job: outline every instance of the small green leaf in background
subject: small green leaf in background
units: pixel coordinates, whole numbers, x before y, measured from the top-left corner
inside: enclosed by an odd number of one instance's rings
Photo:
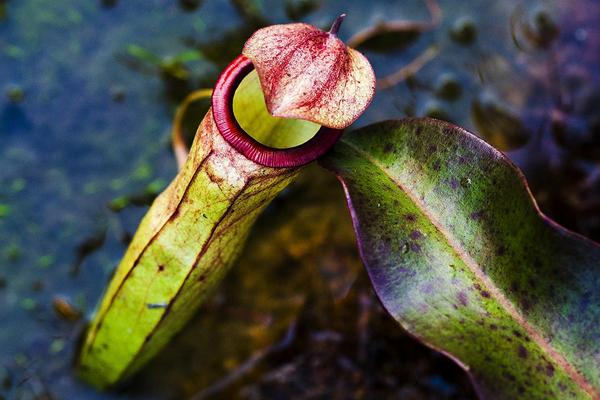
[[[345,187],[361,254],[375,289],[386,309],[406,330],[430,346],[452,357],[469,372],[481,397],[488,399],[569,399],[598,398],[600,383],[599,357],[600,353],[600,247],[587,239],[565,230],[543,216],[537,208],[521,174],[501,153],[465,130],[438,121],[425,119],[379,123],[344,136],[322,163],[337,174]]]

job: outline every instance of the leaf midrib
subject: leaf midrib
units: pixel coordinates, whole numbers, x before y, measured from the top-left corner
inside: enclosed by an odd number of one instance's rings
[[[386,167],[366,151],[342,138],[339,143],[347,146],[366,160],[382,171],[382,173],[402,191],[428,219],[457,255],[499,304],[529,335],[534,342],[575,382],[586,392],[594,398],[600,397],[591,383],[572,366],[569,361],[552,346],[535,327],[531,325],[502,292],[484,272],[477,262],[473,259],[458,241],[437,219],[419,199],[399,180],[394,177]]]

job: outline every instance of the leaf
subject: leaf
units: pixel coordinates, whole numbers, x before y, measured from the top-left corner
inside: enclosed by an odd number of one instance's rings
[[[378,296],[389,313],[411,334],[453,359],[469,372],[481,397],[491,399],[547,399],[598,398],[600,342],[600,246],[559,226],[541,214],[532,198],[522,175],[505,156],[475,136],[458,127],[430,119],[382,122],[344,136],[322,163],[337,174],[345,188],[361,255]]]
[[[311,25],[300,23],[268,26],[255,32],[245,44],[243,54],[251,60],[258,74],[265,97],[268,110],[273,116],[308,120],[331,128],[342,129],[348,126],[360,116],[371,102],[375,88],[375,77],[371,66],[366,58],[356,50],[348,48],[336,35],[335,31],[341,22],[341,16],[332,27],[333,32],[325,32]]]

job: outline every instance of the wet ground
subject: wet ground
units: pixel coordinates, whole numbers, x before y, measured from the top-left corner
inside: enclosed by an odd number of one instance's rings
[[[389,21],[422,21],[403,30],[353,38],[372,62],[380,82],[388,83],[356,126],[384,119],[428,115],[452,121],[473,130],[504,151],[525,171],[541,208],[565,226],[600,241],[600,3],[594,0],[544,1],[440,0],[441,15],[432,14],[423,0],[390,1],[376,0],[345,1],[143,0],[0,0],[0,399],[50,399],[311,398],[471,399],[475,397],[465,374],[451,362],[408,337],[381,309],[372,293],[356,253],[350,223],[340,190],[333,178],[316,166],[274,202],[259,222],[240,261],[221,288],[177,339],[135,379],[109,394],[100,394],[75,379],[71,365],[79,336],[149,202],[171,179],[177,170],[169,141],[170,126],[176,105],[193,89],[212,86],[220,70],[236,55],[251,32],[263,25],[300,19],[325,28],[341,12],[349,13],[339,35],[345,40]],[[201,103],[188,114],[188,125],[196,125],[208,106]],[[413,67],[408,79],[395,84],[394,73],[407,64]]]

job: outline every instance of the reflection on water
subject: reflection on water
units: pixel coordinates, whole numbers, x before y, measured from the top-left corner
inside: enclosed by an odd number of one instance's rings
[[[447,119],[477,132],[509,154],[526,173],[542,209],[571,228],[600,240],[600,120],[597,111],[600,100],[600,4],[594,0],[516,1],[474,1],[440,0],[441,18],[432,18],[431,1],[404,1],[232,0],[154,0],[148,1],[0,0],[0,322],[0,398],[185,398],[207,387],[223,396],[287,398],[335,392],[338,396],[468,398],[474,396],[463,373],[448,361],[410,340],[383,314],[371,292],[355,253],[354,240],[341,196],[331,178],[317,168],[277,200],[261,220],[238,267],[197,318],[158,359],[125,388],[108,395],[97,394],[74,379],[71,369],[72,354],[85,320],[80,315],[89,316],[148,203],[169,181],[177,170],[169,146],[169,129],[174,108],[192,89],[212,86],[220,70],[237,55],[246,38],[261,25],[301,19],[325,28],[342,11],[349,13],[340,33],[342,39],[377,28],[361,46],[381,78],[393,75],[405,65],[416,66],[399,83],[379,92],[358,126],[383,119],[427,115]],[[237,368],[262,350],[265,355],[245,375]],[[207,107],[203,104],[187,117],[190,126],[195,126]],[[274,349],[295,320],[293,341]],[[432,47],[436,54],[420,64],[411,64]]]

